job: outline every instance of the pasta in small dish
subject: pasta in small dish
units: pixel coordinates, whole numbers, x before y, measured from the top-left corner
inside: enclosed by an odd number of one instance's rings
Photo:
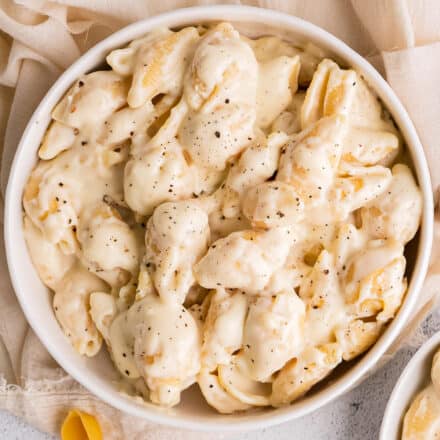
[[[423,440],[434,439],[440,436],[440,351],[437,351],[432,360],[430,379],[430,384],[417,394],[413,400],[404,417],[403,423],[402,440]]]
[[[230,23],[187,28],[178,30],[158,29],[107,55],[108,69],[81,76],[56,106],[39,151],[40,160],[29,177],[23,197],[25,235],[32,260],[43,282],[54,292],[53,307],[61,327],[79,354],[92,357],[105,345],[123,381],[130,383],[141,398],[167,408],[178,404],[185,389],[197,384],[209,405],[224,414],[266,406],[280,407],[300,398],[344,361],[349,361],[370,348],[399,310],[407,288],[405,247],[419,231],[423,198],[407,158],[402,138],[389,114],[358,72],[340,66],[316,48],[296,45],[272,36],[250,39],[240,34]]]

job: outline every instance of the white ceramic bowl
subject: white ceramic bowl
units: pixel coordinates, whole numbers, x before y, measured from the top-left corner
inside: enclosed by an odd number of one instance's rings
[[[135,23],[112,35],[94,47],[73,64],[56,82],[42,101],[27,126],[17,150],[11,171],[6,195],[5,232],[7,259],[14,288],[29,323],[51,354],[62,367],[89,390],[107,403],[126,412],[155,422],[183,428],[206,430],[238,430],[262,428],[299,417],[320,407],[339,396],[359,381],[375,364],[400,332],[413,308],[426,272],[431,246],[433,209],[429,174],[425,157],[415,130],[407,114],[391,89],[373,67],[341,41],[318,27],[294,17],[265,9],[239,6],[212,6],[178,10]],[[40,280],[31,262],[26,246],[22,229],[22,196],[25,183],[37,160],[37,152],[40,141],[49,123],[51,110],[70,86],[80,75],[97,69],[111,50],[118,48],[160,26],[177,27],[221,20],[230,21],[241,31],[250,36],[272,34],[299,42],[311,42],[325,49],[338,60],[361,71],[370,85],[377,93],[389,110],[403,133],[412,157],[415,171],[423,194],[424,207],[421,227],[408,292],[399,313],[374,346],[358,360],[342,366],[323,384],[318,386],[304,398],[287,407],[226,416],[217,414],[205,404],[196,387],[184,393],[183,400],[178,407],[167,410],[148,404],[142,405],[119,393],[114,382],[115,372],[104,349],[97,357],[90,359],[80,357],[73,349],[60,329],[52,311],[51,296]]]
[[[440,332],[437,332],[423,344],[409,362],[401,374],[394,387],[386,407],[381,427],[380,436],[380,440],[400,440],[401,438],[404,417],[406,413],[417,394],[419,392],[431,382],[431,371],[433,356],[440,348]]]

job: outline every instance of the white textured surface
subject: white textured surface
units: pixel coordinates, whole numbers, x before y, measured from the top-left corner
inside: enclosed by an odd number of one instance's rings
[[[417,348],[403,348],[397,354],[395,358],[369,378],[362,384],[338,400],[310,415],[298,420],[272,428],[257,432],[251,432],[240,436],[235,440],[292,440],[292,438],[304,440],[324,439],[329,440],[374,440],[378,438],[379,430],[383,414],[388,398],[399,375]],[[31,427],[21,420],[4,412],[0,412],[0,439],[15,440],[53,440],[54,437],[43,434]],[[440,314],[436,313],[429,316],[422,325],[419,332],[418,343],[440,330]]]

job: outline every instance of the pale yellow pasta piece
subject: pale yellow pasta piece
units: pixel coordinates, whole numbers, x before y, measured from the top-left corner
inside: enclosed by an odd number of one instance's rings
[[[317,121],[323,116],[323,110],[327,84],[329,79],[330,73],[332,68],[337,67],[331,60],[326,59],[321,62],[313,75],[312,81],[307,90],[303,105],[301,111],[301,127],[303,129]]]
[[[365,247],[368,238],[362,230],[358,229],[352,223],[342,223],[339,227],[334,241],[331,246],[333,252],[335,256],[335,265],[337,270],[343,273],[346,268],[347,261],[355,254]]]
[[[365,280],[361,282],[359,296],[356,306],[356,314],[359,316],[370,316],[378,312],[377,319],[378,322],[386,322],[394,317],[402,302],[405,293],[407,289],[407,282],[404,276],[405,273],[406,261],[404,256],[394,260],[381,270],[371,275]]]
[[[255,106],[257,89],[258,65],[252,50],[242,39],[237,31],[228,23],[220,23],[209,30],[203,37],[195,52],[187,74],[184,90],[184,96],[191,109],[196,110],[200,109],[205,113],[210,112],[224,106]]]
[[[135,108],[140,107],[157,95],[163,93],[172,93],[178,96],[183,86],[183,75],[188,63],[188,55],[194,47],[199,37],[197,30],[193,27],[188,27],[177,32],[173,32],[165,36],[154,41],[149,41],[144,44],[140,44],[138,48],[133,69],[133,77],[127,99],[129,106]]]
[[[128,311],[139,303],[136,303],[123,312],[118,314],[112,321],[108,330],[108,345],[112,360],[117,370],[121,373],[122,377],[130,378],[131,380],[135,380],[141,378],[140,372],[136,364],[134,346],[134,327],[143,325],[140,313],[144,308],[137,309],[140,311],[134,316],[137,318],[135,322],[132,315],[130,321],[128,321],[129,316]],[[147,297],[154,299],[154,294]]]
[[[202,358],[202,367],[212,371],[216,369],[219,364],[229,364],[233,353],[241,348],[243,339],[243,331],[244,323],[248,308],[248,302],[246,297],[241,291],[235,291],[229,292],[224,289],[218,288],[211,298],[209,307],[203,327]]]
[[[219,365],[218,370],[218,378],[220,383],[228,393],[243,403],[255,406],[266,406],[270,404],[271,384],[259,382],[249,377],[246,373],[246,366],[244,365],[240,353],[232,358],[231,362],[227,365]]]
[[[349,361],[364,352],[374,344],[380,335],[383,325],[379,322],[366,322],[358,319],[350,322],[346,325],[339,326],[335,331],[335,335],[338,343],[342,351],[342,357],[345,361]]]
[[[139,146],[136,138],[131,152],[133,157],[127,162],[124,172],[124,192],[127,203],[132,210],[141,215],[150,215],[154,208],[161,203],[168,201],[188,198],[199,190],[201,177],[197,169],[192,166],[192,161],[188,154],[183,149],[176,137],[177,131],[187,110],[185,102],[181,100],[176,106],[172,108],[169,115],[152,138],[147,143],[142,143],[143,135]]]
[[[171,100],[171,96],[166,95],[155,108],[157,111],[157,120],[153,125],[154,131],[150,126],[147,131],[148,141],[144,143],[142,147],[136,146],[133,152],[133,156],[141,156],[153,148],[162,148],[166,144],[175,143],[179,144],[177,141],[179,128],[188,112],[188,105],[182,98],[176,103]],[[145,139],[146,136],[142,136],[140,140]],[[162,102],[165,101],[162,110]],[[150,140],[150,135],[152,136]]]
[[[431,379],[435,390],[438,396],[440,397],[440,351],[437,351],[433,358],[431,370]]]
[[[304,217],[304,203],[293,186],[280,181],[264,182],[259,185],[251,187],[245,194],[243,200],[242,209],[247,218],[251,221],[253,226],[267,228],[292,225],[301,221]]]
[[[126,100],[128,88],[128,82],[123,78],[117,74],[111,71],[98,71],[82,76],[72,87],[57,105],[52,114],[53,119],[66,125],[80,129],[86,126],[93,126],[101,123],[111,114],[126,104]]]
[[[295,243],[291,246],[287,257],[283,265],[273,273],[268,284],[259,292],[262,296],[271,295],[275,292],[281,292],[284,290],[294,289],[297,293],[299,287],[304,279],[310,274],[311,266],[305,262],[305,255],[312,245],[306,239],[300,243]],[[297,234],[297,227],[301,225],[296,225],[293,229],[292,233]],[[317,256],[314,256],[315,261]]]
[[[422,207],[422,196],[410,169],[406,165],[398,164],[393,167],[392,172],[393,173],[391,181],[385,192],[366,206],[361,209],[362,228],[374,238],[391,238],[404,244],[411,240],[417,232],[420,222]]]
[[[60,161],[61,166],[57,167],[55,162],[40,162],[30,175],[24,191],[23,204],[26,213],[33,223],[43,234],[46,240],[55,245],[59,245],[62,252],[67,255],[75,253],[77,248],[76,238],[73,229],[78,223],[78,212],[80,208],[79,189],[73,175],[63,172],[63,153],[53,161]]]
[[[208,218],[205,212],[194,203],[182,201],[175,203],[169,202],[163,204],[156,208],[148,223],[146,235],[146,254],[145,258],[148,271],[150,272],[155,286],[162,300],[170,302],[183,303],[189,290],[195,282],[193,271],[193,267],[206,251],[208,246],[209,234]]]
[[[33,263],[40,277],[44,284],[53,289],[75,263],[75,257],[72,255],[65,255],[61,250],[57,244],[54,244],[47,240],[42,233],[25,214],[23,227],[27,246]]]
[[[280,158],[279,167],[276,179],[293,185],[300,193],[302,198],[308,205],[313,204],[322,199],[333,182],[336,170],[338,166],[342,149],[342,141],[346,127],[345,118],[338,115],[323,118],[300,133],[286,145],[286,149]]]
[[[393,318],[402,301],[407,286],[405,276],[406,259],[403,255],[403,246],[399,243],[389,240],[378,240],[369,242],[366,248],[353,257],[347,266],[345,278],[346,301],[350,306],[351,313],[358,317],[368,317],[377,315],[377,322],[385,322]]]
[[[109,328],[118,311],[115,299],[111,294],[104,292],[92,292],[90,295],[90,315],[96,327],[106,342],[109,343]]]
[[[284,133],[272,133],[267,138],[264,136],[256,136],[257,143],[248,147],[243,153],[238,161],[230,170],[226,182],[227,186],[240,195],[242,194],[245,189],[263,182],[268,179],[276,172],[281,150],[289,138]]]
[[[240,199],[243,199],[244,194],[247,189],[252,187],[267,180],[276,172],[280,156],[280,152],[284,144],[288,141],[288,137],[283,133],[272,133],[267,138],[264,136],[257,136],[254,144],[246,148],[238,161],[231,166],[225,184],[222,212],[224,216],[228,218],[236,216],[240,213]]]
[[[294,291],[285,291],[272,296],[260,296],[251,299],[248,313],[244,327],[243,340],[243,351],[241,355],[244,370],[250,378],[256,381],[268,381],[273,373],[277,371],[290,359],[300,353],[303,347],[304,337],[305,306],[303,302]]]
[[[341,361],[341,351],[337,343],[331,343],[315,347],[308,347],[301,353],[299,357],[291,360],[283,367],[273,382],[272,387],[271,404],[276,407],[288,404],[307,393],[315,384],[325,378]]]
[[[143,377],[150,391],[150,398],[153,403],[165,406],[173,406],[180,402],[180,392],[193,383],[200,369],[200,335],[198,325],[191,314],[183,306],[176,302],[164,302],[158,296],[153,294],[133,304],[128,311],[121,314],[113,321],[109,331],[112,355],[116,365],[123,376],[131,378]]]
[[[124,76],[128,76],[133,74],[138,49],[152,46],[158,42],[172,35],[172,31],[164,27],[160,27],[153,30],[143,37],[134,40],[125,48],[114,50],[107,55],[106,60],[109,65],[112,69],[114,71],[120,75]]]
[[[330,72],[330,73],[326,87],[326,93],[323,104],[323,116],[330,116],[336,114],[348,115],[351,109],[351,105],[355,94],[355,89],[357,78],[356,73],[352,70],[344,70],[334,65]]]
[[[124,188],[125,200],[132,210],[142,215],[151,215],[155,207],[164,202],[189,198],[196,189],[196,177],[193,170],[189,165],[177,141],[172,141],[160,147],[152,148],[143,154],[129,160],[125,166],[124,175]]]
[[[81,218],[77,232],[77,236],[80,244],[80,254],[83,262],[87,264],[88,268],[114,287],[122,287],[131,277],[137,273],[139,263],[142,240],[128,224],[123,221],[117,211],[103,202],[87,210]]]
[[[405,416],[403,424],[402,440],[434,440],[440,436],[440,400],[432,386],[429,386],[420,392],[412,403]]]
[[[122,169],[124,158],[127,152],[125,148],[121,147],[120,151],[114,151],[98,144],[93,144],[92,149],[86,146],[78,145],[60,153],[53,159],[49,161],[40,161],[31,174],[25,188],[23,200],[23,205],[26,213],[32,221],[41,231],[49,242],[58,245],[64,254],[73,254],[79,252],[79,244],[77,240],[76,233],[82,214],[102,201],[104,196],[116,202],[122,203]]]
[[[207,253],[194,267],[194,274],[198,283],[206,288],[215,288],[220,287],[241,289],[251,294],[257,294],[269,281],[273,273],[282,266],[288,254],[290,246],[290,231],[286,228],[275,228],[268,231],[258,231],[248,230],[232,233],[228,236],[218,240],[212,244]]]
[[[393,240],[371,240],[348,261],[344,270],[344,281],[347,294],[349,294],[355,290],[357,285],[365,278],[372,273],[383,268],[391,262],[401,257],[404,249],[402,244]]]
[[[132,42],[128,47],[114,50],[108,54],[106,58],[107,64],[109,64],[113,71],[117,73],[122,76],[128,76],[133,74],[136,51],[135,47],[129,47],[135,42]],[[156,39],[158,38],[157,34],[152,37],[150,33],[150,38],[152,41],[154,37]]]
[[[346,115],[349,113],[355,92],[354,86],[356,82],[357,77],[355,72],[351,70],[343,70],[334,62],[328,59],[324,59],[319,65],[307,90],[301,113],[301,125],[303,129],[309,127],[323,117],[337,115]]]
[[[257,101],[257,118],[256,122],[259,127],[267,129],[280,113],[287,108],[298,87],[298,78],[300,67],[300,60],[299,56],[293,57],[281,56],[260,64],[258,76]]]
[[[370,166],[380,164],[388,166],[391,165],[399,151],[400,141],[399,137],[394,133],[389,131],[373,129],[364,127],[350,127],[344,140],[344,144],[340,167],[341,172],[350,166]]]
[[[364,206],[386,192],[392,180],[392,173],[388,168],[377,165],[372,167],[352,168],[349,174],[344,176],[336,177],[333,186],[330,190],[328,195],[329,205],[328,209],[334,217],[334,220],[345,221],[350,213]]]
[[[151,102],[147,102],[147,103],[137,108],[125,107],[111,115],[105,122],[99,140],[103,144],[109,145],[121,143],[139,134],[145,134],[149,126],[154,122],[157,117],[157,114],[153,105]]]
[[[56,317],[66,335],[73,346],[81,355],[94,356],[100,350],[102,342],[102,338],[91,317],[90,312],[90,293],[97,291],[103,291],[107,290],[106,284],[97,277],[89,272],[79,265],[77,265],[69,271],[66,275],[55,287],[55,294],[53,300],[53,305]]]
[[[366,128],[370,130],[383,130],[393,133],[397,133],[390,118],[384,111],[381,103],[370,89],[361,76],[353,70],[342,69],[334,62],[325,58],[319,65],[313,76],[312,82],[308,88],[302,110],[301,124],[304,129],[323,117],[336,114],[345,115],[351,126],[361,128]]]
[[[349,121],[353,126],[386,131],[391,132],[396,134],[397,132],[391,118],[378,97],[370,88],[368,84],[364,81],[361,75],[357,74],[356,84],[354,88],[356,91],[350,111]]]
[[[344,293],[339,284],[338,275],[335,266],[335,260],[333,255],[324,249],[317,258],[310,273],[303,279],[299,289],[299,295],[306,305],[306,312],[304,326],[304,331],[305,345],[310,344],[325,344],[334,341],[334,332],[338,325],[346,320],[346,310],[344,299]]]
[[[134,302],[142,299],[149,295],[156,294],[155,289],[151,277],[143,263],[144,261],[142,258],[139,268],[139,272],[137,276],[133,276],[128,283],[119,288],[117,299],[117,306],[119,311],[126,311]]]
[[[184,91],[184,99],[188,104],[190,109],[179,130],[179,139],[194,163],[200,166],[220,170],[225,168],[228,160],[242,151],[252,140],[256,115],[256,105],[258,66],[251,48],[241,40],[239,33],[229,24],[221,23],[206,33],[196,50],[190,67],[188,71]]]
[[[255,111],[254,106],[240,106],[236,104],[230,103],[222,106],[216,110],[215,115],[210,112],[189,112],[183,122],[178,132],[179,140],[191,160],[198,166],[218,170],[223,170],[230,159],[239,154],[252,141],[254,133]]]
[[[220,382],[217,374],[211,373],[207,370],[202,370],[198,376],[198,383],[204,397],[209,405],[216,409],[219,412],[223,414],[230,414],[237,411],[243,411],[253,407],[249,404],[247,404],[237,399],[225,391]]]
[[[44,160],[48,160],[54,158],[61,152],[70,148],[74,143],[78,132],[73,128],[56,121],[52,121],[44,137],[38,152],[39,157]]]

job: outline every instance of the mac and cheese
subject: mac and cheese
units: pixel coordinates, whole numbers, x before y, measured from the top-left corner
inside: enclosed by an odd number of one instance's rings
[[[390,116],[356,70],[342,68],[313,45],[298,47],[276,37],[246,38],[226,22],[208,27],[189,27],[176,31],[161,28],[107,55],[108,69],[81,76],[53,110],[52,119],[39,150],[40,160],[30,176],[23,197],[25,234],[32,259],[43,282],[54,292],[53,306],[59,323],[79,354],[93,357],[104,342],[120,375],[145,399],[162,406],[177,405],[184,390],[197,382],[207,402],[223,414],[255,407],[286,405],[304,394],[342,362],[353,359],[372,346],[402,304],[407,285],[405,247],[418,231],[423,203],[414,175],[405,159],[403,141]]]

